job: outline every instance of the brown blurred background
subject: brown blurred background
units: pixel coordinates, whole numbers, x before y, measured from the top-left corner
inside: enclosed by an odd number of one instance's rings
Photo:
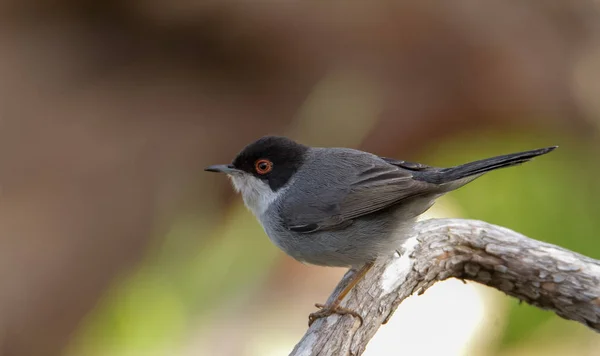
[[[65,1],[1,0],[0,9],[0,355],[285,355],[302,335],[314,302],[323,302],[344,271],[300,265],[275,249],[229,187],[226,179],[202,172],[208,164],[228,162],[244,145],[265,134],[284,134],[311,145],[356,147],[382,155],[444,166],[492,155],[556,144],[562,146],[555,153],[526,165],[486,176],[439,202],[429,215],[477,218],[512,228],[533,237],[600,259],[599,125],[600,121],[600,2],[592,0],[504,1],[290,1]],[[413,346],[422,354],[491,355],[598,355],[600,339],[582,326],[518,303],[487,289],[449,281],[402,305],[390,324],[383,327],[366,352],[371,355],[408,354]]]

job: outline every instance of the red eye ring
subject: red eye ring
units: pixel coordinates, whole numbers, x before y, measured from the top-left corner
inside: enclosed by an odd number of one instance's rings
[[[273,166],[273,164],[270,160],[266,159],[260,159],[255,162],[255,169],[257,173],[263,175],[268,173],[272,170]]]

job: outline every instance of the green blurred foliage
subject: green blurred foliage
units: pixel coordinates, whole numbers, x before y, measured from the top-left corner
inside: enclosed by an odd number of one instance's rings
[[[482,220],[510,228],[532,238],[558,245],[594,258],[600,258],[600,240],[596,238],[600,225],[600,184],[597,178],[600,171],[600,162],[597,158],[600,152],[597,145],[556,133],[523,133],[473,132],[440,143],[423,156],[423,162],[441,166],[458,164],[495,155],[554,145],[560,146],[556,151],[520,166],[493,172],[452,193],[452,198],[459,203],[467,218]],[[499,350],[530,342],[535,338],[559,340],[565,329],[578,326],[573,322],[564,320],[550,312],[519,303],[514,298],[506,298],[510,304],[509,321],[499,346]],[[545,328],[542,336],[536,332],[550,322],[557,327]]]
[[[249,297],[267,276],[264,272],[268,271],[278,256],[276,248],[263,236],[262,230],[242,204],[233,205],[225,218],[208,215],[189,221],[178,222],[164,241],[171,247],[157,246],[155,253],[149,253],[150,263],[142,263],[140,268],[113,286],[100,304],[89,317],[68,353],[74,355],[165,355],[180,347],[191,324],[204,314],[208,323],[210,313],[234,296],[239,296],[238,290],[244,290],[242,297]],[[182,254],[177,245],[185,245],[190,240],[203,241],[201,249],[197,245]],[[222,228],[210,229],[214,225]]]

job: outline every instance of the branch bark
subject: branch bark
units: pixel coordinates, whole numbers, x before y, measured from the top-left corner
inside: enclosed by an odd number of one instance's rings
[[[351,292],[342,305],[358,312],[363,316],[363,325],[355,317],[335,315],[315,322],[292,351],[292,356],[325,355],[359,355],[363,353],[367,344],[377,331],[391,316],[400,303],[415,292],[421,294],[434,283],[451,277],[478,282],[494,288],[537,307],[553,311],[563,318],[579,322],[600,333],[600,261],[570,251],[550,244],[534,240],[508,229],[480,221],[457,219],[433,219],[420,222],[414,227],[415,235],[404,243],[402,257],[397,255],[376,263],[366,276]],[[349,271],[344,277],[330,297],[331,301],[353,272]]]

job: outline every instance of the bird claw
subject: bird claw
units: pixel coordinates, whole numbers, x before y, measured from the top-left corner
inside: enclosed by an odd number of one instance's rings
[[[322,318],[327,317],[334,314],[343,315],[351,315],[359,319],[362,326],[363,320],[361,315],[354,311],[349,309],[337,306],[328,306],[320,303],[316,303],[315,306],[321,310],[311,313],[309,316],[309,324],[308,322],[309,327],[318,319]]]

